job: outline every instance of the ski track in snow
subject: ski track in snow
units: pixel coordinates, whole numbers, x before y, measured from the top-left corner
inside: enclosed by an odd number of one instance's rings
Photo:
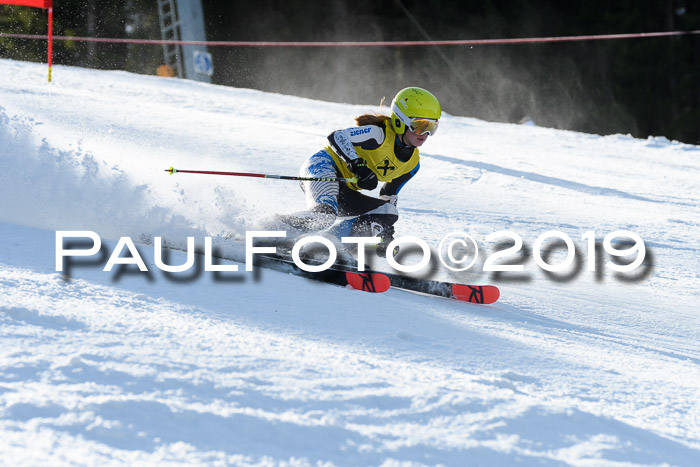
[[[55,82],[47,85],[41,65],[0,60],[0,417],[0,460],[13,465],[64,464],[407,465],[697,465],[700,460],[700,327],[697,304],[700,281],[700,148],[658,138],[641,140],[622,135],[599,136],[534,127],[491,123],[446,114],[438,134],[425,144],[420,173],[401,193],[398,235],[417,235],[435,247],[448,232],[469,231],[488,249],[484,236],[504,229],[517,232],[530,250],[540,233],[560,229],[572,237],[584,259],[579,272],[566,281],[550,278],[526,257],[525,273],[500,276],[501,300],[492,306],[469,305],[394,290],[375,296],[270,271],[215,274],[200,271],[169,275],[156,270],[150,239],[157,234],[179,243],[187,237],[240,235],[274,212],[302,210],[303,197],[295,182],[166,174],[167,167],[295,174],[303,158],[321,148],[330,130],[351,125],[353,116],[377,107],[327,103],[275,94],[113,72],[55,66]],[[149,269],[148,275],[128,268],[103,273],[106,258],[72,267],[70,280],[55,271],[55,229],[98,231],[109,254],[121,235],[134,238]],[[583,234],[592,229],[599,240],[616,229],[638,233],[649,247],[648,265],[636,281],[587,271]],[[441,274],[486,283],[496,280],[487,273]],[[172,252],[171,264],[185,263],[185,253]]]

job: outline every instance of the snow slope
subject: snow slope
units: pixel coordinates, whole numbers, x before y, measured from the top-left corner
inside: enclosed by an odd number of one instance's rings
[[[486,251],[495,246],[483,238],[502,229],[517,232],[525,241],[525,272],[494,277],[485,272],[451,276],[500,286],[503,298],[492,306],[470,305],[393,290],[378,296],[317,283],[270,270],[215,274],[198,269],[180,274],[165,274],[154,267],[152,246],[138,245],[150,273],[125,268],[103,273],[106,256],[72,268],[70,281],[55,271],[55,230],[90,230],[100,233],[110,254],[119,237],[180,239],[241,235],[270,213],[302,210],[303,197],[295,182],[164,173],[167,167],[295,174],[302,160],[322,147],[330,130],[350,126],[355,115],[377,107],[327,103],[287,96],[116,72],[55,67],[53,84],[46,83],[43,66],[0,59],[0,463],[15,465],[60,464],[411,465],[631,465],[698,465],[700,461],[700,234],[700,147],[654,138],[642,140],[622,135],[599,136],[534,127],[491,123],[448,115],[423,148],[421,173],[401,192],[398,235],[416,235],[435,247],[451,231],[469,231]],[[596,272],[588,272],[584,232],[594,231],[598,241],[614,230],[632,230],[646,241],[649,258],[639,273],[620,277],[599,264]],[[567,277],[549,277],[531,259],[535,238],[550,230],[562,230],[575,241],[582,266]],[[173,265],[185,262],[184,252],[171,255]]]

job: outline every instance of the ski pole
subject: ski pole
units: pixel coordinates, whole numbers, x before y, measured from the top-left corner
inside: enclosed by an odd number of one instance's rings
[[[326,177],[309,177],[289,176],[265,174],[253,173],[231,172],[211,171],[182,170],[171,168],[164,170],[170,174],[181,173],[202,174],[235,176],[246,177],[267,178],[288,180],[307,181],[320,181],[341,182],[356,183],[358,178]]]

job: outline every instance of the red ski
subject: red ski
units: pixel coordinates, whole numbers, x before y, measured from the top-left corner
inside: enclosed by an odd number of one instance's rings
[[[389,277],[384,274],[379,273],[353,272],[345,272],[345,279],[347,284],[354,289],[359,290],[376,293],[386,292],[390,288],[391,284]]]
[[[349,286],[354,289],[375,293],[386,292],[390,287],[479,304],[491,304],[498,300],[500,293],[497,287],[489,285],[476,286],[414,278],[391,273],[365,272],[350,271],[351,265],[338,264],[322,272],[307,272],[297,267],[292,260],[277,254],[262,254],[259,258],[263,267],[281,270],[314,280],[345,286]]]
[[[262,254],[258,256],[261,266],[266,268],[279,270],[310,279],[322,282],[334,284],[345,287],[348,286],[354,289],[374,293],[382,293],[386,291],[390,288],[391,284],[389,277],[384,274],[375,272],[357,272],[349,271],[344,268],[340,268],[332,267],[320,272],[310,272],[302,270],[291,260],[278,255]]]
[[[490,304],[496,302],[500,296],[500,292],[497,287],[489,285],[468,285],[414,278],[403,276],[396,274],[386,274],[391,282],[391,286],[398,288],[416,292],[480,304]]]
[[[490,285],[480,286],[476,286],[457,284],[452,284],[452,288],[451,292],[454,299],[467,301],[472,303],[489,304],[496,302],[500,296],[500,292],[498,288]]]

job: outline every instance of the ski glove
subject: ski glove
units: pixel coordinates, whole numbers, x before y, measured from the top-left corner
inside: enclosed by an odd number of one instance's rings
[[[378,184],[378,180],[376,175],[366,164],[365,160],[361,158],[351,159],[347,164],[348,169],[354,174],[358,181],[356,183],[359,188],[367,190],[372,190],[376,188]]]

